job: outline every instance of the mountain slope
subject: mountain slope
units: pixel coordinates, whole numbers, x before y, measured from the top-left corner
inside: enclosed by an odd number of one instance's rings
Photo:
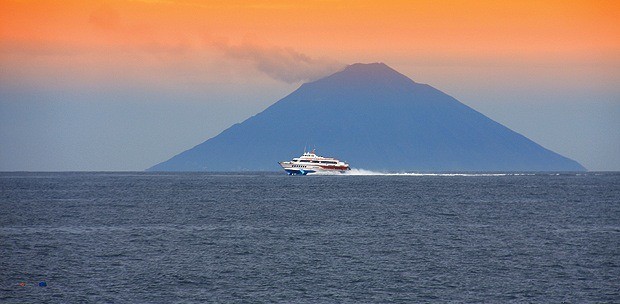
[[[381,63],[351,65],[339,72],[311,83],[306,84],[260,113],[239,124],[235,124],[218,135],[149,169],[151,171],[202,171],[279,170],[277,162],[298,156],[305,146],[316,147],[318,154],[346,160],[355,168],[391,171],[580,171],[586,169],[576,162],[544,148],[536,143],[492,120],[429,85],[419,84]]]

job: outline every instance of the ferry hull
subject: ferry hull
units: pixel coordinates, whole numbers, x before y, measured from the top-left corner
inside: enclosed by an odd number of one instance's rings
[[[286,173],[290,175],[305,175],[315,173],[316,171],[311,170],[293,169],[285,169]]]
[[[294,167],[293,168],[294,164],[286,162],[279,162],[280,166],[285,170],[287,174],[292,175],[306,175],[310,174],[331,173],[344,173],[351,169],[344,166],[307,166],[304,168]]]

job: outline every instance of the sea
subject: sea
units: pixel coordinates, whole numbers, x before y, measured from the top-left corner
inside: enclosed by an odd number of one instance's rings
[[[291,176],[279,172],[198,173],[99,172],[29,173],[0,173],[0,303],[449,303],[620,303],[620,172],[554,173],[503,173],[385,174],[360,170],[356,174]]]

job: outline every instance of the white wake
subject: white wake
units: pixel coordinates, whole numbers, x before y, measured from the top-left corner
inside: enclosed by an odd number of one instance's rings
[[[446,177],[459,176],[473,176],[471,177],[487,176],[491,177],[496,176],[516,176],[533,175],[535,174],[523,173],[428,173],[406,172],[386,172],[374,171],[358,168],[354,168],[350,170],[343,173],[330,173],[331,176],[332,174],[339,175],[364,176],[442,176]]]

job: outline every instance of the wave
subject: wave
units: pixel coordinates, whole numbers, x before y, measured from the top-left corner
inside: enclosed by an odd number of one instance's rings
[[[443,172],[439,173],[425,172],[386,172],[369,170],[361,168],[352,168],[352,169],[343,173],[337,172],[319,172],[313,173],[310,175],[329,176],[419,176],[456,177],[493,177],[516,176],[558,176],[562,175],[573,176],[577,176],[588,175],[588,173],[558,172]]]
[[[493,177],[500,176],[532,176],[536,174],[532,173],[428,173],[406,172],[384,172],[361,169],[352,169],[340,175],[365,176],[430,176],[441,176],[445,177],[462,176],[470,176],[474,177],[487,176]]]

